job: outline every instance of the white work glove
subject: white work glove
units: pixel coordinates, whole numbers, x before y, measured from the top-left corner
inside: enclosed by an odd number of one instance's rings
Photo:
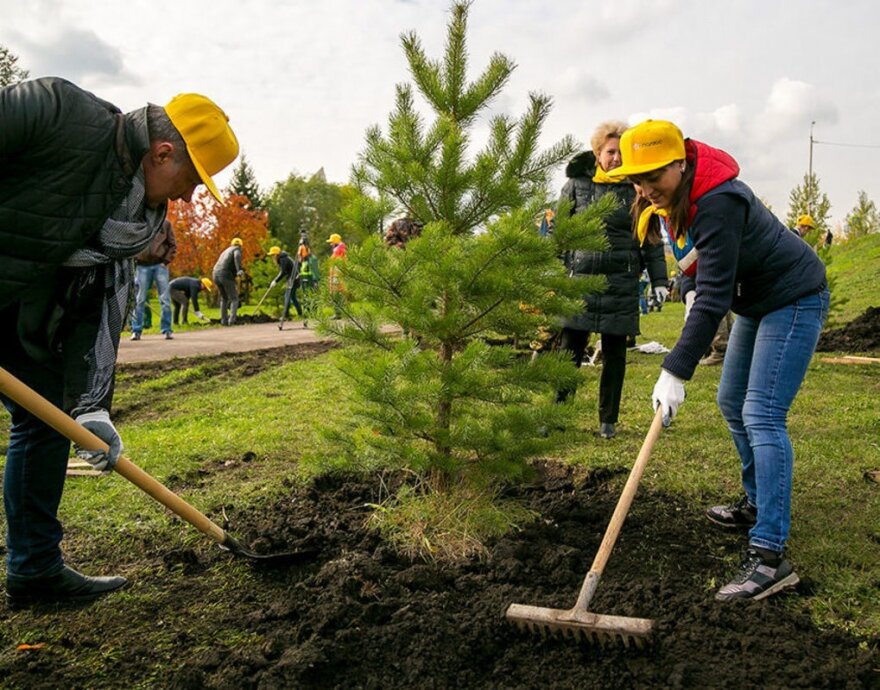
[[[200,311],[196,311],[195,313],[196,317],[200,319],[201,320],[210,320]]]
[[[273,279],[270,283],[269,288],[274,288],[277,283],[277,280]]]
[[[654,293],[656,300],[660,303],[664,303],[668,299],[669,293],[668,288],[662,286],[654,288]]]
[[[245,273],[243,269],[239,269],[236,274],[239,277],[244,277]]]
[[[662,407],[663,421],[663,426],[668,427],[675,416],[679,407],[685,399],[684,381],[666,370],[661,368],[661,373],[652,392],[653,409],[656,411],[658,407]]]
[[[74,420],[108,444],[109,448],[108,452],[86,449],[76,446],[76,455],[81,459],[88,462],[98,471],[107,472],[115,465],[123,449],[123,444],[120,436],[112,423],[106,410],[102,409],[80,415]]]

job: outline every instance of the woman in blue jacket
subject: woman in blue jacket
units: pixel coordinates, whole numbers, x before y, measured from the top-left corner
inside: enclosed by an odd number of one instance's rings
[[[689,380],[729,308],[738,315],[731,332],[717,398],[741,460],[744,495],[735,505],[710,507],[706,517],[727,528],[749,527],[749,544],[739,573],[715,595],[718,600],[746,598],[760,599],[797,584],[799,578],[783,554],[789,533],[793,454],[786,424],[787,413],[806,373],[828,310],[829,296],[824,266],[807,244],[790,232],[738,178],[739,166],[726,152],[684,137],[674,123],[648,120],[626,131],[621,138],[622,165],[611,174],[627,176],[640,193],[632,212],[640,241],[655,239],[665,231],[681,272],[695,278],[696,298],[677,344],[666,357],[652,395],[654,408],[660,407],[667,425],[684,399],[684,381]]]

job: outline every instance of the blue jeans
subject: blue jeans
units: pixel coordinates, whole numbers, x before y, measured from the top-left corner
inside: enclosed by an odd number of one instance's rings
[[[148,266],[137,266],[137,273],[138,288],[134,312],[132,317],[131,326],[133,333],[141,333],[143,329],[144,309],[148,293],[155,281],[161,307],[160,329],[163,334],[172,332],[171,319],[171,303],[169,287],[169,271],[166,265],[162,264]]]
[[[3,494],[7,525],[7,574],[28,577],[55,571],[63,565],[60,543],[64,532],[57,515],[65,480],[70,444],[66,438],[44,424],[20,406],[3,397],[3,404],[11,415],[10,434],[3,480]],[[0,348],[0,365],[56,405],[62,406],[63,376],[52,363],[35,363],[22,349],[17,338],[5,339]]]
[[[826,287],[822,292],[806,296],[760,318],[738,316],[732,328],[722,371],[717,400],[723,416],[726,420],[742,463],[742,483],[750,502],[757,507],[757,522],[748,535],[750,545],[781,552],[789,535],[793,463],[793,450],[787,430],[787,414],[804,378],[828,311],[830,293]]]
[[[303,311],[296,294],[299,287],[299,280],[289,283],[285,291],[283,311],[283,319],[287,320],[289,317],[289,311],[292,303],[299,317],[303,317]]]

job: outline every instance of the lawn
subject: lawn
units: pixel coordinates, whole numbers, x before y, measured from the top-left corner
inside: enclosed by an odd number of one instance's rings
[[[283,500],[329,462],[320,427],[345,424],[352,402],[346,396],[345,382],[329,353],[312,358],[269,362],[255,375],[219,371],[202,363],[157,371],[137,366],[120,367],[115,405],[128,457],[217,521],[231,515],[233,533],[249,511],[260,512]],[[790,556],[807,584],[803,596],[788,597],[780,605],[794,612],[806,612],[819,627],[871,637],[880,633],[880,485],[866,480],[865,471],[880,469],[880,366],[828,364],[817,354],[789,417],[796,459]],[[141,584],[114,600],[143,617],[156,607],[165,623],[153,628],[136,627],[143,640],[171,661],[176,640],[168,631],[195,626],[206,641],[214,633],[227,645],[251,644],[234,630],[225,630],[213,595],[237,591],[249,576],[245,566],[217,561],[206,538],[170,515],[122,479],[113,477],[68,479],[61,514],[66,527],[65,550],[72,563],[85,564],[90,572],[122,572]],[[672,427],[661,434],[641,485],[644,496],[665,495],[698,518],[706,506],[735,498],[740,492],[737,457],[714,401],[721,369],[701,366],[687,387],[688,397]],[[564,464],[600,472],[632,464],[651,418],[650,395],[662,356],[631,352],[629,358],[618,437],[606,442],[597,436],[596,390],[599,369],[584,367],[584,384],[576,397],[577,427],[562,438],[555,456]],[[90,625],[115,611],[109,599],[75,615],[44,617],[22,613],[2,618],[0,665],[15,664],[13,644],[50,639],[58,646],[77,626]],[[839,315],[843,321],[880,302],[871,298],[880,269],[880,236],[839,248],[832,263],[840,288],[851,296]],[[185,560],[173,568],[174,555],[194,551],[209,564],[205,576],[215,590],[203,592],[204,609],[174,612],[172,589],[191,586]],[[683,322],[682,304],[673,303],[643,319],[641,342],[655,340],[671,348]],[[124,653],[118,644],[100,642],[92,649],[73,649],[64,659],[74,669],[99,674],[111,655]],[[727,552],[724,573],[736,568],[735,555]],[[695,540],[681,547],[699,551],[707,546]],[[717,582],[705,580],[698,585],[709,592]],[[610,485],[619,490],[624,478],[617,476]],[[8,417],[2,418],[0,433],[7,433]]]

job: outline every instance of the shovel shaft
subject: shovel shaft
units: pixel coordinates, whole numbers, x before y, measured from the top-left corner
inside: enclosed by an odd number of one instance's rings
[[[273,287],[269,287],[260,300],[255,308],[255,312],[259,310],[262,304],[270,292],[272,288]]]
[[[4,369],[0,368],[0,392],[7,396],[80,447],[91,450],[108,450],[107,444],[31,388],[27,386]],[[219,543],[223,543],[225,536],[224,530],[195,508],[186,502],[124,456],[120,456],[113,469],[119,474],[203,533]]]

